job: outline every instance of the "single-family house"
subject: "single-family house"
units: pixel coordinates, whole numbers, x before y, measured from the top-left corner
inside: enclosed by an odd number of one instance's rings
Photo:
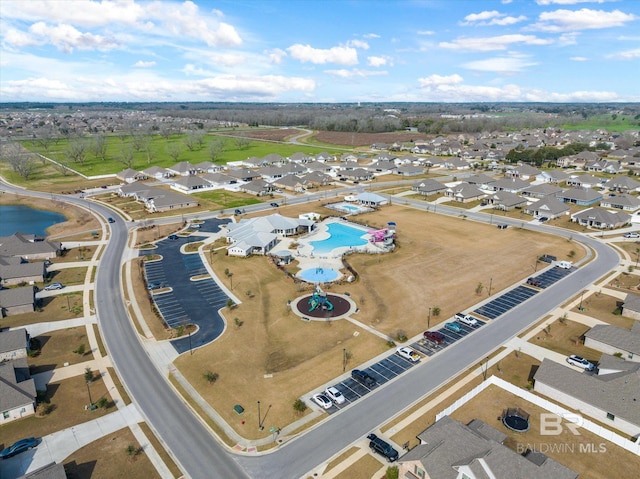
[[[262,196],[268,194],[274,190],[274,186],[262,179],[255,179],[257,180],[250,181],[239,186],[239,191],[258,196]]]
[[[640,363],[635,363],[630,367],[626,364],[623,371],[610,374],[589,374],[545,358],[542,362],[534,376],[534,391],[578,411],[582,414],[601,422],[635,438],[640,435]],[[612,369],[610,364],[606,370]]]
[[[142,171],[148,178],[152,178],[158,180],[166,179],[174,176],[174,173],[164,168],[157,166],[152,166]]]
[[[555,183],[559,183],[568,179],[570,175],[566,172],[562,170],[557,169],[555,170],[549,170],[541,171],[535,178],[536,182]]]
[[[36,396],[36,389],[35,382],[31,377],[29,373],[29,367],[26,358],[20,358],[15,360],[0,362],[0,383],[3,386],[0,390],[0,425],[31,415],[35,414]]]
[[[489,189],[491,185],[495,183],[496,179],[489,176],[483,173],[475,174],[465,178],[465,182],[469,184],[474,185],[481,189]]]
[[[471,165],[467,162],[461,159],[457,158],[448,158],[442,161],[441,166],[446,169],[453,170],[463,170],[470,169]]]
[[[500,191],[485,198],[485,200],[488,204],[493,205],[494,209],[505,211],[510,211],[517,207],[521,207],[527,203],[526,199],[514,193],[507,191]]]
[[[304,153],[300,152],[297,152],[290,156],[289,155],[289,160],[292,162],[300,164],[304,164],[308,163],[312,161],[312,157]]]
[[[19,328],[11,330],[0,331],[0,362],[13,360],[27,357],[29,346],[29,337],[26,328]]]
[[[275,187],[297,192],[304,192],[306,188],[306,182],[302,178],[295,175],[288,175],[276,179],[270,184]]]
[[[327,174],[319,171],[313,171],[306,174],[301,177],[305,183],[307,188],[317,187],[327,185],[333,181],[333,178]]]
[[[424,196],[427,196],[445,191],[447,188],[444,184],[434,179],[430,178],[428,179],[420,180],[412,185],[412,190],[415,191]]]
[[[161,212],[198,206],[199,202],[195,199],[183,194],[176,193],[158,188],[154,188],[140,193],[138,196],[144,203],[147,210],[151,212]]]
[[[626,211],[634,212],[640,208],[640,200],[638,197],[631,195],[627,193],[615,195],[609,195],[603,198],[599,206],[606,208],[620,209]]]
[[[0,256],[17,257],[27,260],[43,260],[55,258],[61,249],[61,243],[48,241],[43,237],[31,234],[19,233],[14,233],[13,235],[0,237]]]
[[[44,261],[37,261],[25,262],[21,257],[0,256],[0,285],[4,286],[25,283],[31,284],[37,282],[43,282],[46,270]]]
[[[521,179],[517,177],[510,178],[503,178],[496,181],[488,185],[488,189],[495,191],[506,191],[514,193],[517,193],[525,189],[530,186],[530,183]]]
[[[636,320],[640,320],[640,296],[630,293],[626,295],[624,302],[622,306],[622,315]]]
[[[518,178],[525,181],[535,177],[541,173],[539,169],[527,164],[523,164],[507,169],[505,173],[505,178]]]
[[[356,202],[362,205],[376,208],[387,204],[388,202],[387,198],[383,196],[374,193],[368,192],[363,192],[355,195]]]
[[[116,178],[127,183],[131,183],[136,181],[140,181],[148,179],[148,176],[143,172],[141,172],[128,168],[122,171],[121,171],[116,174]]]
[[[22,476],[18,477],[18,479],[68,479],[67,475],[64,468],[64,464],[52,462],[52,463],[46,465],[38,468],[27,473]]]
[[[194,165],[187,161],[183,161],[176,164],[168,168],[169,171],[176,175],[181,176],[187,176],[194,175],[198,173],[198,168]]]
[[[572,214],[571,220],[583,226],[591,227],[601,229],[610,229],[622,227],[630,222],[632,216],[627,213],[621,212],[614,212],[600,208],[591,208]]]
[[[363,168],[355,168],[351,170],[343,170],[338,173],[341,178],[345,178],[354,181],[366,181],[370,180],[374,177],[374,173]]]
[[[238,183],[238,179],[224,173],[219,172],[217,173],[207,173],[203,174],[201,178],[207,181],[213,186],[217,186],[217,187],[234,184]]]
[[[520,191],[520,194],[523,196],[533,198],[544,198],[550,196],[554,196],[562,191],[562,188],[552,184],[546,183],[541,183],[539,184],[531,185]]]
[[[149,190],[152,187],[142,182],[133,182],[133,183],[122,185],[118,188],[117,192],[118,192],[119,196],[124,197],[137,197],[141,192]]]
[[[420,443],[398,459],[399,478],[408,479],[548,479],[576,479],[579,474],[538,451],[529,450],[521,454],[504,445],[507,435],[482,421],[475,418],[466,425],[448,416],[444,416],[417,436]]]
[[[227,172],[228,175],[233,177],[240,181],[250,181],[255,180],[261,178],[261,176],[256,170],[252,170],[247,168],[230,168]]]
[[[478,200],[486,196],[486,193],[482,191],[475,186],[467,183],[461,183],[455,186],[450,187],[445,190],[445,196],[450,197],[454,201],[465,203]]]
[[[11,316],[24,313],[31,313],[35,311],[36,297],[35,287],[31,286],[22,286],[22,287],[6,289],[0,289],[0,318],[4,318],[6,316]]]
[[[181,191],[188,193],[191,193],[199,190],[211,188],[211,183],[205,179],[201,177],[197,176],[186,176],[182,177],[173,183],[172,188]]]
[[[566,181],[567,186],[587,189],[588,188],[593,188],[602,185],[602,179],[591,175],[583,174],[581,175],[574,175],[569,177]]]
[[[624,175],[619,175],[609,180],[603,185],[611,191],[618,192],[624,192],[628,193],[633,192],[640,191],[640,182],[628,176]]]
[[[602,200],[602,194],[592,189],[578,188],[569,188],[556,194],[557,198],[566,203],[572,203],[581,206],[590,206],[597,203]]]
[[[570,209],[569,205],[552,196],[549,196],[534,202],[524,207],[524,212],[535,217],[546,217],[550,219],[554,219],[563,215],[567,215],[570,213]]]
[[[640,323],[634,321],[631,330],[615,326],[603,324],[595,325],[583,335],[585,338],[584,343],[585,347],[589,347],[607,354],[612,355],[621,354],[621,357],[630,361],[640,362]]]
[[[195,165],[196,169],[198,173],[216,173],[224,171],[224,166],[215,164],[209,161],[204,161]]]
[[[404,165],[400,166],[395,170],[395,174],[403,176],[416,176],[420,175],[424,173],[424,168],[420,166],[410,165]]]

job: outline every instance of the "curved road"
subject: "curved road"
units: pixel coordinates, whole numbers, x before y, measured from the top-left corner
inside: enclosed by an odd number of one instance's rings
[[[593,249],[596,254],[594,260],[496,320],[399,377],[378,390],[332,416],[341,419],[325,421],[300,437],[282,446],[273,453],[256,456],[233,455],[212,439],[209,431],[175,393],[161,372],[157,370],[144,350],[125,310],[121,288],[121,263],[126,241],[126,224],[118,217],[112,228],[112,235],[101,261],[96,280],[97,311],[102,334],[112,360],[127,389],[152,427],[160,436],[187,475],[193,478],[274,478],[299,478],[362,436],[469,367],[477,363],[489,353],[615,267],[619,260],[618,255],[609,247],[595,239],[580,235],[580,241]],[[574,237],[579,235],[545,226],[527,225],[530,229]],[[24,191],[3,184],[1,189],[48,198],[50,194]],[[487,214],[464,212],[469,220],[488,222]],[[106,217],[113,213],[106,208],[92,203],[92,209]],[[438,205],[438,212],[459,216],[459,210]],[[423,210],[428,207],[424,202],[405,199],[401,201]],[[87,203],[78,199],[56,196],[60,200],[82,205]],[[523,222],[501,218],[500,222],[519,225]]]

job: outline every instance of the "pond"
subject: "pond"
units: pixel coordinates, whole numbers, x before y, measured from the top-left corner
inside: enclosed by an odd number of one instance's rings
[[[46,229],[55,224],[66,221],[66,217],[62,214],[50,211],[40,210],[23,205],[0,205],[0,237],[12,235],[17,232],[28,234],[35,234],[41,236],[46,236]]]

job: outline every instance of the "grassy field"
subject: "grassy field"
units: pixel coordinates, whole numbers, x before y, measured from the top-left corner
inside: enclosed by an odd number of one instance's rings
[[[304,290],[289,280],[263,257],[235,258],[219,254],[212,256],[212,267],[229,288],[232,281],[223,273],[227,268],[233,275],[233,291],[244,302],[232,310],[224,309],[228,330],[215,343],[177,359],[176,365],[198,390],[239,433],[250,439],[265,435],[255,428],[240,424],[243,418],[250,425],[257,422],[255,403],[259,400],[272,406],[266,428],[274,425],[281,427],[297,419],[292,407],[294,400],[342,374],[343,349],[347,349],[352,355],[346,368],[350,369],[389,349],[384,340],[348,322],[304,322],[288,310],[287,303],[313,288],[308,284]],[[441,316],[431,318],[432,326],[486,298],[489,283],[495,293],[528,276],[537,257],[544,253],[565,257],[576,248],[576,260],[584,253],[574,242],[517,228],[499,231],[495,227],[418,211],[400,206],[389,206],[377,212],[358,216],[357,221],[372,227],[382,227],[392,220],[398,224],[398,246],[393,253],[385,255],[352,255],[347,260],[361,275],[356,283],[327,286],[328,291],[348,292],[360,308],[353,318],[393,338],[402,333],[411,338],[426,327],[428,307],[441,307]],[[326,215],[326,210],[317,205],[281,206],[279,213],[292,217],[311,210]],[[207,370],[220,374],[214,385],[207,384],[203,376]],[[246,408],[245,417],[235,415],[232,405],[240,403]],[[479,283],[484,284],[482,294],[474,293]],[[236,327],[236,317],[241,325]]]
[[[75,327],[62,330],[52,331],[35,337],[40,342],[41,350],[41,354],[29,359],[30,373],[34,374],[63,367],[64,363],[75,364],[90,360],[91,358],[89,344],[85,327]],[[84,344],[85,348],[85,354],[80,354],[72,353]]]
[[[581,323],[568,320],[563,324],[559,321],[555,321],[550,324],[550,331],[540,330],[535,336],[530,339],[531,343],[541,346],[566,356],[574,354],[580,355],[595,364],[599,361],[602,353],[584,346],[584,334],[591,328]]]
[[[104,160],[94,154],[91,150],[92,137],[80,139],[88,145],[86,158],[82,164],[67,160],[69,147],[78,139],[61,139],[46,150],[34,142],[24,142],[23,145],[30,150],[57,161],[65,162],[67,166],[86,176],[114,174],[128,167],[121,159],[125,151],[133,149],[133,158],[131,167],[136,170],[142,170],[152,166],[169,167],[181,161],[188,161],[194,164],[211,160],[208,143],[214,140],[224,143],[223,151],[215,158],[215,163],[219,164],[246,159],[250,157],[263,157],[272,153],[280,154],[284,157],[300,152],[311,155],[323,152],[322,148],[296,145],[270,141],[251,140],[246,147],[238,147],[234,138],[213,134],[206,134],[203,146],[189,150],[185,144],[186,135],[173,135],[168,138],[158,135],[151,136],[148,151],[144,148],[136,151],[134,147],[136,143],[133,136],[106,136],[106,154]],[[170,156],[169,151],[175,147],[181,152],[176,160]]]

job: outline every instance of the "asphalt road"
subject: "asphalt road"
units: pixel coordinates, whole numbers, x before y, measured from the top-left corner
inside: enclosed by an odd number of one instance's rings
[[[590,263],[471,335],[449,347],[439,354],[336,414],[297,439],[282,446],[275,452],[256,456],[231,455],[212,438],[208,430],[175,393],[161,373],[157,370],[144,350],[126,314],[121,289],[121,260],[125,245],[127,225],[119,217],[112,226],[112,238],[104,254],[96,278],[97,311],[102,336],[120,377],[152,428],[157,432],[188,476],[194,478],[298,478],[407,407],[472,365],[477,364],[492,351],[612,269],[618,264],[618,256],[611,248],[591,238],[580,236],[581,241],[593,249],[597,256]],[[110,210],[95,204],[91,208],[106,217],[113,216]],[[459,211],[438,205],[438,212],[459,216]],[[466,212],[468,219],[487,220],[487,215]],[[550,227],[526,226],[531,228],[558,234],[558,230]],[[60,200],[81,204],[86,201],[60,196]],[[415,201],[416,206],[425,210],[424,202]],[[32,193],[36,196],[50,198],[50,194]],[[27,192],[2,185],[5,190]],[[522,222],[499,220],[517,226]],[[579,237],[571,232],[560,232],[566,236]],[[412,200],[401,201],[413,205]]]

